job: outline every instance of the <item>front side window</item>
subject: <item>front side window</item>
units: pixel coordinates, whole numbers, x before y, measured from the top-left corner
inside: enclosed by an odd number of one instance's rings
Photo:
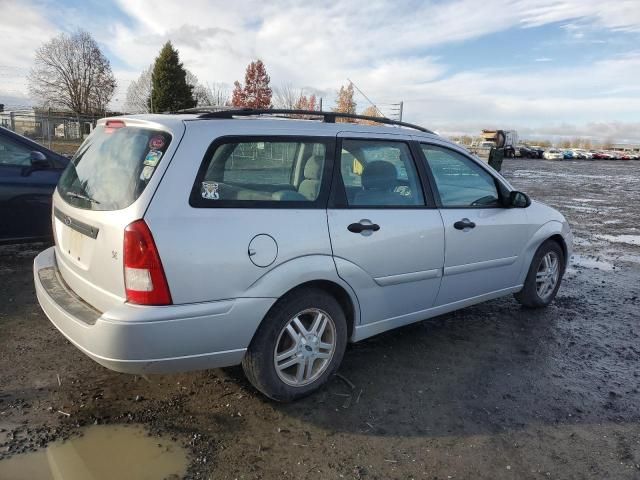
[[[480,166],[470,159],[459,153],[442,147],[426,144],[421,144],[422,150],[433,175],[443,207],[457,208],[476,207],[494,207],[501,206],[500,199],[494,178]]]
[[[192,194],[192,203],[196,206],[218,206],[222,204],[231,206],[235,203],[248,201],[261,202],[265,205],[269,202],[299,202],[303,205],[315,202],[319,199],[322,182],[325,172],[327,142],[320,140],[296,140],[279,139],[273,140],[247,140],[231,141],[217,145],[205,160],[203,174],[199,178]]]
[[[28,148],[10,140],[4,137],[0,137],[0,165],[23,166],[28,166],[31,164],[30,158],[31,152]]]
[[[424,205],[424,198],[415,167],[409,148],[405,143],[399,142],[368,140],[343,140],[342,147],[340,168],[348,205],[352,207],[395,207],[418,206]]]

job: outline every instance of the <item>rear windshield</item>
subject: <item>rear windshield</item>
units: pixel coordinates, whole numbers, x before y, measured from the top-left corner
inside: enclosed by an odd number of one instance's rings
[[[105,126],[98,126],[81,146],[62,175],[58,185],[58,192],[66,202],[78,208],[96,210],[119,210],[131,205],[142,193],[156,170],[171,140],[171,136],[165,132],[136,127],[125,126],[120,122],[112,123]]]

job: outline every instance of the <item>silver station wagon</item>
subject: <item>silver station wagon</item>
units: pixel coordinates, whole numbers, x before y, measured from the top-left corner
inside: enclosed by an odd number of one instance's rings
[[[338,370],[348,342],[355,342],[388,330],[512,293],[525,307],[544,307],[554,299],[572,249],[572,233],[561,213],[514,190],[502,176],[455,144],[421,127],[377,118],[385,125],[346,123],[340,114],[313,112],[315,119],[281,118],[263,111],[238,110],[116,117],[101,120],[67,167],[54,193],[52,219],[56,245],[38,254],[33,265],[37,296],[46,315],[66,338],[95,361],[113,370],[139,374],[193,370],[241,364],[250,382],[268,397],[281,401],[293,400],[316,390]]]

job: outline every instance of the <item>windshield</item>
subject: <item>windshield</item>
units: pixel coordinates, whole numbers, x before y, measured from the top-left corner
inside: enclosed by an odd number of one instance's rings
[[[62,175],[58,185],[58,191],[67,203],[79,208],[95,210],[119,210],[131,205],[141,194],[152,177],[172,138],[168,133],[144,128],[124,126],[123,122],[108,122],[106,126],[98,126],[81,146]]]

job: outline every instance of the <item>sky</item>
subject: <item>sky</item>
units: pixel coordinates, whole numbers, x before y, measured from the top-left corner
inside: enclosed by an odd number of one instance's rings
[[[350,80],[388,115],[394,103],[404,101],[404,120],[422,125],[444,134],[477,133],[482,128],[518,129],[521,137],[554,136],[603,138],[620,142],[640,141],[640,0],[416,0],[394,1],[368,0],[319,1],[277,0],[181,0],[0,0],[0,103],[10,106],[31,105],[26,82],[35,49],[53,36],[81,28],[91,32],[110,61],[119,85],[110,107],[123,109],[128,84],[153,62],[164,42],[171,39],[185,65],[203,84],[232,84],[234,80],[242,80],[247,63],[258,58],[264,62],[274,87],[286,85],[322,95],[325,109],[333,107],[337,89]],[[356,98],[360,112],[370,104],[360,93]]]

